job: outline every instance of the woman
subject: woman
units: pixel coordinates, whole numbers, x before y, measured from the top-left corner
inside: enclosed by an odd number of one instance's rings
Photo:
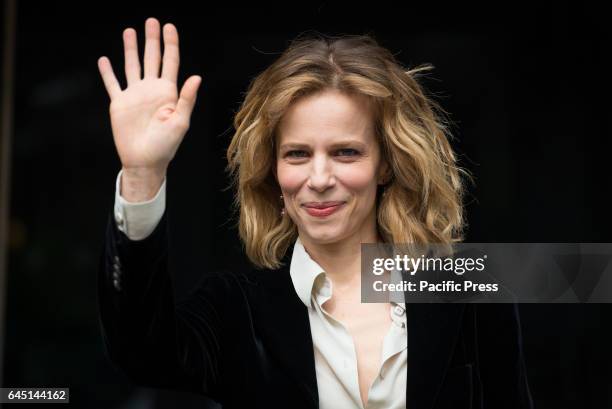
[[[404,70],[388,51],[366,36],[296,40],[282,56],[253,81],[234,122],[236,130],[227,153],[236,193],[240,235],[248,257],[256,267],[251,271],[208,272],[186,302],[175,306],[167,263],[167,220],[164,212],[166,171],[188,127],[201,77],[190,76],[178,94],[176,84],[179,57],[178,34],[171,23],[163,27],[164,54],[160,52],[160,25],[156,19],[147,19],[143,77],[141,71],[134,29],[124,30],[126,88],[122,91],[106,56],[99,59],[99,69],[109,96],[113,137],[123,167],[117,178],[115,209],[110,218],[99,278],[99,297],[102,328],[110,358],[137,384],[182,389],[204,394],[221,402],[224,408],[264,407],[319,408],[435,408],[531,407],[521,348],[518,316],[514,305],[360,303],[360,243],[449,243],[460,240],[463,226],[460,173],[439,115],[414,78],[418,70]]]

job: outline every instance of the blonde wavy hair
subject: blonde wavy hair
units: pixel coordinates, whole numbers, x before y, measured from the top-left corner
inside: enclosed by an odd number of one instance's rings
[[[288,215],[280,216],[282,203],[279,198],[281,191],[273,172],[276,165],[276,136],[279,120],[290,105],[298,98],[328,89],[365,95],[373,104],[377,140],[384,160],[390,165],[391,179],[384,187],[384,193],[377,195],[377,225],[380,236],[387,243],[451,243],[463,240],[464,221],[462,204],[464,189],[462,175],[469,175],[457,165],[457,160],[449,142],[448,119],[440,106],[427,96],[417,80],[419,73],[432,68],[429,64],[406,70],[394,57],[391,52],[377,43],[375,39],[367,35],[332,37],[317,34],[295,39],[276,61],[251,81],[242,105],[234,118],[235,132],[227,151],[228,169],[231,180],[230,188],[235,188],[234,210],[238,212],[238,229],[248,257],[255,266],[274,269],[280,267],[286,251],[297,237],[297,228]]]

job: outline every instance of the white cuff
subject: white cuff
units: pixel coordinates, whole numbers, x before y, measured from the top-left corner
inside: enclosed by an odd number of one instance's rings
[[[120,191],[122,169],[117,176],[114,209],[114,216],[119,230],[126,234],[130,240],[142,240],[151,234],[161,219],[165,210],[166,177],[155,197],[147,201],[141,202],[129,202],[120,195]]]

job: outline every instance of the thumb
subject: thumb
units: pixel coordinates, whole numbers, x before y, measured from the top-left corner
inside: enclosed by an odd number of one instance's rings
[[[201,76],[195,75],[188,78],[185,82],[180,92],[179,99],[177,104],[176,111],[179,115],[189,118],[191,114],[195,104],[198,89],[201,83]]]

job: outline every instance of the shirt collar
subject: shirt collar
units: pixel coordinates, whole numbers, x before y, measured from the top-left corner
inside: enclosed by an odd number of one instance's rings
[[[324,271],[320,265],[314,261],[306,251],[299,238],[299,236],[295,242],[290,267],[290,275],[296,292],[300,299],[307,307],[311,307],[311,297],[314,284],[316,279],[320,274],[324,274]]]
[[[322,273],[325,277],[325,272],[321,266],[315,261],[310,256],[305,249],[298,236],[295,242],[290,267],[290,275],[296,292],[301,301],[310,309],[312,306],[312,300],[313,288],[317,279]],[[402,309],[393,309],[396,315],[405,317],[404,313],[406,309],[403,292],[400,296],[401,301],[395,299],[390,302],[395,306],[400,306]],[[396,270],[395,274],[399,274]]]

